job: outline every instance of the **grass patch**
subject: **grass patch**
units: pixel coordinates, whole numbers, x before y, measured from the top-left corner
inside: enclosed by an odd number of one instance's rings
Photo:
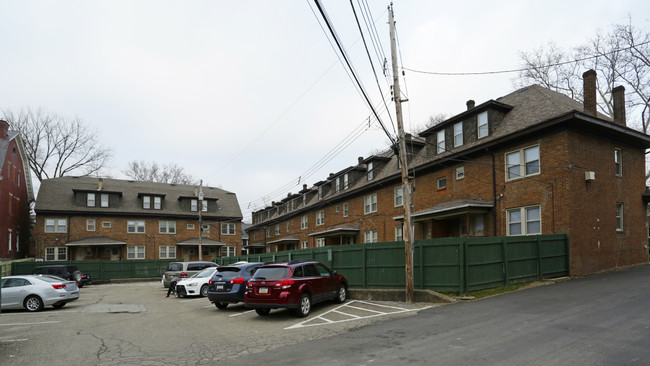
[[[470,293],[470,295],[478,299],[490,296],[499,295],[499,294],[511,292],[523,288],[530,286],[533,282],[524,282],[501,287],[482,290],[475,291]]]

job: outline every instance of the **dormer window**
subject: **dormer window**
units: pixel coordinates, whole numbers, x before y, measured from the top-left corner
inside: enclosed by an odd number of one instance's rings
[[[349,185],[349,178],[348,173],[346,173],[343,178],[343,188],[344,190],[348,189]]]
[[[191,208],[190,206],[191,211],[196,212],[198,211],[198,200],[196,199],[192,199],[191,202]]]
[[[100,206],[103,207],[109,207],[109,195],[105,193],[101,193],[103,194],[100,194]]]
[[[437,154],[441,154],[445,152],[445,131],[443,130],[437,132]]]
[[[462,121],[458,123],[454,124],[454,147],[458,147],[462,145],[463,145],[463,128]]]
[[[324,187],[320,186],[318,188],[318,200],[322,200],[323,196],[323,188]]]
[[[372,180],[374,177],[374,167],[373,162],[369,162],[367,165],[367,178],[368,180]]]
[[[341,178],[339,177],[337,177],[335,181],[335,192],[339,192],[340,190],[340,182]]]
[[[163,207],[161,207],[162,197],[158,196],[143,195],[142,198],[143,209],[152,209],[159,210]]]
[[[150,209],[151,207],[151,196],[143,196],[143,209]]]
[[[87,207],[95,207],[95,194],[93,193],[87,193]]]
[[[489,129],[488,128],[488,117],[487,110],[483,112],[479,113],[477,119],[477,124],[478,138],[482,138],[488,136]]]

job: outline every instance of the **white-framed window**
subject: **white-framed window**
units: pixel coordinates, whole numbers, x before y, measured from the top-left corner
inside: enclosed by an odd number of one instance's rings
[[[337,215],[340,211],[340,207],[341,206],[337,205],[335,207],[335,213],[337,213]]]
[[[127,249],[127,259],[135,260],[136,259],[145,259],[145,247],[143,246],[128,246]]]
[[[274,230],[276,237],[278,234],[279,236],[281,232],[280,225],[281,224],[276,224],[275,226],[275,230]]]
[[[616,206],[616,231],[620,232],[624,230],[624,220],[623,222],[624,216],[624,204],[617,201]]]
[[[190,210],[193,212],[198,212],[198,200],[196,199],[191,199],[191,205]]]
[[[308,227],[308,215],[307,217],[306,215],[301,217],[301,229],[307,229]]]
[[[395,226],[395,241],[403,241],[403,228],[400,224],[399,226]]]
[[[394,206],[397,207],[402,206],[403,204],[403,187],[401,186],[399,186],[394,188]]]
[[[507,236],[526,235],[534,235],[541,234],[541,207],[538,205],[532,206],[509,209],[507,211]]]
[[[377,241],[377,230],[372,230],[370,231],[365,231],[364,234],[364,243],[376,243]]]
[[[540,173],[540,159],[539,146],[537,145],[506,154],[506,164],[507,168],[506,175],[506,180],[511,180],[526,176],[535,175]]]
[[[109,221],[103,221],[102,224],[102,228],[111,228],[112,226],[111,222]]]
[[[12,229],[8,229],[8,251],[12,251]]]
[[[208,212],[208,202],[209,201],[205,200],[200,201],[202,202],[202,212]]]
[[[437,189],[439,190],[444,189],[447,187],[447,182],[446,177],[441,177],[436,180]]]
[[[150,209],[151,207],[151,196],[143,196],[143,209]]]
[[[488,123],[488,115],[487,110],[483,112],[479,113],[477,117],[477,126],[478,138],[482,138],[488,136],[489,132]]]
[[[95,194],[93,193],[87,193],[87,207],[95,207]]]
[[[339,192],[340,191],[340,187],[341,179],[342,178],[338,177],[335,180],[335,192]]]
[[[224,235],[235,235],[236,231],[236,227],[235,223],[222,223],[221,226],[221,234]]]
[[[367,165],[367,178],[368,180],[372,180],[374,177],[374,166],[373,162],[369,162]]]
[[[459,180],[464,179],[465,174],[464,170],[464,166],[461,166],[456,168],[456,180]]]
[[[187,224],[186,227],[187,230],[193,230],[195,229],[195,225],[193,224]]]
[[[343,189],[346,190],[349,188],[349,176],[347,172],[343,177]]]
[[[343,217],[348,217],[349,212],[349,208],[348,203],[344,203],[343,206]]]
[[[160,211],[161,207],[162,198],[158,196],[154,196],[153,198],[154,202],[153,208]]]
[[[446,151],[445,146],[445,133],[444,129],[442,130],[437,132],[437,154],[441,154],[445,152]]]
[[[159,249],[159,259],[175,259],[176,257],[176,247],[174,246],[160,246]]]
[[[324,225],[324,221],[325,215],[323,210],[316,212],[316,225],[319,226]]]
[[[174,221],[159,221],[159,233],[162,234],[175,234],[176,232],[176,222]]]
[[[45,259],[47,261],[63,261],[67,260],[67,247],[48,247],[46,248]]]
[[[324,187],[320,186],[318,188],[318,200],[322,200],[323,196],[323,188]]]
[[[235,250],[236,252],[236,247],[234,246],[225,246],[221,248],[221,257],[229,257],[234,256],[236,255]]]
[[[325,245],[325,238],[317,238],[316,241],[316,247],[324,247]]]
[[[96,229],[96,220],[94,219],[87,219],[86,222],[86,230],[89,231],[95,231]]]
[[[270,227],[266,227],[265,230],[265,234],[268,239],[271,235],[271,232]]]
[[[286,223],[286,232],[289,232],[290,230],[290,223],[288,220]]]
[[[45,219],[45,232],[48,233],[55,233],[53,232],[62,233],[67,232],[67,223],[66,219],[58,218],[52,218],[50,219]]]
[[[622,153],[621,149],[616,148],[615,151],[615,175],[620,177],[621,175],[622,177]]]
[[[100,206],[103,207],[109,207],[109,195],[105,193],[102,193],[100,196]]]
[[[453,131],[454,129],[454,147],[457,147],[463,145],[463,126],[462,122],[457,122],[459,123],[454,124]]]
[[[145,231],[145,221],[143,220],[128,220],[127,223],[127,233],[144,233]]]
[[[301,245],[301,249],[308,249],[308,241],[302,241]]]
[[[364,214],[367,214],[372,213],[377,211],[377,195],[373,194],[368,196],[364,197]]]
[[[307,195],[306,193],[302,195],[302,202],[303,206],[305,206],[307,202]]]

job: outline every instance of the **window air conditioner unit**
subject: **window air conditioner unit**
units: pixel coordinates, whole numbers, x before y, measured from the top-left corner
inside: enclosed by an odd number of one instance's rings
[[[595,179],[595,172],[593,171],[586,171],[585,174],[585,180],[590,181],[596,180]]]

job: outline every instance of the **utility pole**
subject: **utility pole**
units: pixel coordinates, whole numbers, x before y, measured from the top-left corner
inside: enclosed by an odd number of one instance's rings
[[[403,233],[403,239],[405,243],[405,269],[406,291],[406,300],[412,303],[415,301],[414,291],[413,268],[413,239],[411,231],[411,214],[410,210],[411,200],[411,188],[408,176],[408,162],[406,148],[406,138],[403,126],[401,103],[407,100],[401,100],[399,84],[399,76],[397,64],[397,58],[395,28],[392,5],[388,6],[391,47],[392,69],[393,75],[393,97],[395,104],[399,138],[399,157],[401,165],[404,216]]]
[[[202,215],[203,203],[204,195],[202,189],[202,180],[201,178],[198,196],[198,200],[199,220],[199,243],[198,247],[199,255],[199,260],[202,260],[202,238],[203,228]]]

